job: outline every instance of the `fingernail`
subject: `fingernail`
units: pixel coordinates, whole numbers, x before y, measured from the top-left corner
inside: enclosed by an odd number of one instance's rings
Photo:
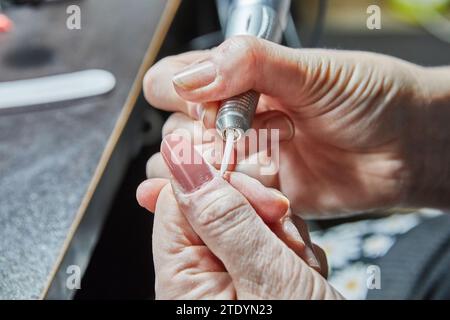
[[[174,84],[177,86],[187,90],[192,90],[200,88],[205,86],[213,82],[216,77],[216,69],[213,63],[206,61],[207,62],[197,63],[190,66],[178,73],[174,75],[173,80]]]
[[[161,153],[174,178],[185,192],[189,193],[194,191],[199,188],[208,181],[212,180],[214,176],[209,166],[201,156],[195,149],[193,145],[185,138],[176,134],[172,134],[165,137],[161,146]]]
[[[308,261],[307,262],[309,266],[315,269],[319,272],[320,272],[321,268],[320,264],[313,250],[310,246],[307,245],[305,249],[305,251],[307,258]]]
[[[281,115],[267,120],[266,125],[267,129],[278,129],[279,131],[279,139],[282,140],[289,140],[294,136],[295,132],[295,128],[291,120],[286,116]]]
[[[308,239],[304,239],[297,228],[291,220],[287,218],[283,222],[283,231],[290,237],[294,240],[302,242],[305,246],[304,249],[304,253],[306,257],[306,261],[309,266],[320,272],[320,264],[312,248],[312,242]]]
[[[290,203],[289,199],[280,192],[281,191],[275,190],[271,190],[271,191],[275,196],[276,194],[276,197],[285,203],[288,209],[290,207]]]
[[[151,183],[149,180],[145,180],[139,185],[136,191],[136,198],[140,206],[145,208],[148,209],[147,207],[148,207],[145,201],[145,195],[147,194],[147,190],[151,187]]]
[[[189,115],[195,120],[198,120],[202,121],[203,116],[205,111],[202,105],[200,104],[196,104],[191,106],[188,108]]]
[[[285,218],[287,219],[284,219],[282,226],[285,233],[294,240],[304,242],[297,228],[296,227],[289,218]]]

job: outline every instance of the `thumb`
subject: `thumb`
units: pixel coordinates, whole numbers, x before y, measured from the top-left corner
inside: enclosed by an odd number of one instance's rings
[[[302,72],[307,72],[306,67],[299,68],[299,51],[264,40],[249,36],[239,36],[229,39],[211,52],[209,56],[200,62],[194,63],[175,75],[172,79],[177,93],[183,98],[190,101],[201,102],[222,100],[246,91],[253,89],[261,93],[278,98],[281,103],[287,104],[292,103],[292,97],[299,93],[299,89],[303,80]],[[305,52],[303,61],[306,62],[315,57]]]
[[[194,230],[206,245],[222,262],[233,280],[239,298],[291,298],[296,297],[311,298],[308,293],[313,292],[317,293],[321,290],[308,291],[316,286],[324,287],[325,281],[320,275],[310,268],[274,234],[258,215],[246,198],[223,179],[215,174],[209,166],[195,150],[188,140],[170,134],[163,140],[161,151],[174,178],[172,184],[179,207]],[[292,276],[300,275],[296,281],[292,281]],[[308,283],[308,288],[300,286],[304,282]],[[324,294],[329,290],[324,289]]]

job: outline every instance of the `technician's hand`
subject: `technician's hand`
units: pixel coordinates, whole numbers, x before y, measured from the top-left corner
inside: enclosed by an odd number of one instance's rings
[[[310,49],[291,49],[267,41],[249,37],[236,37],[209,51],[193,52],[167,58],[158,63],[147,73],[144,84],[146,97],[151,104],[160,109],[182,112],[188,116],[174,114],[164,128],[164,134],[169,134],[179,128],[193,129],[192,119],[202,120],[206,127],[213,128],[218,101],[252,89],[262,93],[254,123],[257,128],[280,128],[280,171],[274,176],[262,176],[258,167],[238,164],[235,169],[256,178],[268,186],[278,188],[290,199],[293,212],[307,216],[322,217],[338,213],[342,214],[395,205],[432,205],[427,198],[443,191],[438,188],[446,181],[440,173],[449,165],[448,128],[438,113],[446,111],[443,107],[432,116],[427,113],[431,84],[435,82],[443,85],[444,81],[434,81],[432,74],[423,68],[388,56],[362,52]],[[168,171],[164,166],[160,155],[155,155],[148,163],[148,177],[167,177]],[[437,133],[438,122],[447,132]]]
[[[316,270],[326,270],[323,253],[316,246],[313,250],[304,223],[298,218],[286,216],[289,206],[288,200],[279,193],[262,186],[259,182],[240,173],[229,173],[225,180],[217,176],[215,170],[210,168],[192,148],[192,144],[178,136],[170,135],[163,142],[161,150],[173,176],[172,183],[165,179],[150,179],[141,184],[137,192],[139,203],[151,211],[155,211],[153,238],[153,252],[156,280],[156,298],[162,299],[337,299],[341,297]],[[197,164],[181,159],[179,155],[192,152],[198,160]]]

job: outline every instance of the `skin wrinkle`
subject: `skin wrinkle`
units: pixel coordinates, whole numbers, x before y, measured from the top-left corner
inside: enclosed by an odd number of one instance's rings
[[[200,245],[191,245],[189,244],[184,247],[180,248],[177,253],[173,253],[173,256],[179,258],[173,260],[178,260],[182,261],[182,262],[175,272],[176,274],[181,269],[191,270],[191,275],[196,269],[200,269],[200,265],[201,267],[204,260],[194,259],[195,256],[206,256],[210,262],[214,262],[211,266],[211,271],[218,271],[215,269],[219,269],[223,271],[223,265],[220,260],[216,257],[212,255],[206,255],[210,253],[208,249],[204,244]]]
[[[226,234],[233,233],[235,229],[239,229],[240,226],[245,220],[254,219],[250,216],[245,214],[249,207],[247,204],[241,204],[228,210],[228,213],[225,213],[223,217],[228,216],[227,220],[232,220],[232,222],[227,222],[227,228],[222,230],[220,229],[222,220],[216,220],[208,225],[209,233],[212,236],[216,236],[220,234],[222,237],[226,237]],[[236,217],[243,217],[237,220]]]
[[[199,293],[193,292],[189,292],[189,295],[193,295],[199,299],[230,299],[229,292],[231,292],[233,288],[232,287],[232,282],[228,275],[224,273],[218,275],[219,279],[218,281],[219,283],[215,289],[215,292],[211,292],[209,287],[203,284],[197,286],[197,291],[201,291]],[[231,299],[236,295],[234,293]]]
[[[337,83],[342,72],[342,68],[338,68],[336,72],[332,72],[332,71],[328,65],[325,70],[325,76],[323,76],[323,80],[314,85],[311,89],[316,94],[311,95],[309,99],[305,101],[309,107],[306,111],[313,112],[314,117],[318,112],[322,112],[322,109],[324,109],[323,105],[321,102],[324,98],[329,97],[331,88],[335,87],[336,83]],[[305,106],[300,106],[298,110],[299,114],[306,113],[304,110]]]
[[[280,279],[276,283],[276,290],[275,295],[281,297],[285,299],[292,298],[289,293],[294,293],[299,288],[294,285],[300,278],[299,269],[300,271],[299,265],[303,263],[302,259],[298,258],[292,250],[289,248],[283,251],[284,258],[282,259],[287,262],[283,264],[279,268],[283,271],[280,274]],[[288,284],[285,286],[282,284]]]
[[[214,244],[211,249],[212,249],[213,253],[215,250],[214,251],[215,247],[214,249],[215,245]],[[241,226],[241,224],[239,223],[235,223],[236,226]],[[249,236],[248,238],[252,239],[253,238]],[[229,231],[228,229],[227,231]],[[239,245],[238,243],[237,245]],[[230,269],[229,271],[231,271]],[[245,233],[245,230],[244,231]]]
[[[338,82],[343,80],[339,80],[344,69],[343,67],[339,67],[333,77],[330,81],[331,85],[321,90],[325,93],[319,92],[316,97],[311,97],[312,101],[308,101],[308,105],[302,107],[299,110],[300,121],[307,120],[311,120],[325,115],[330,113],[339,103],[339,99],[343,100],[346,98],[344,97],[339,97],[341,95],[340,92],[333,91],[333,89],[341,90],[342,86],[338,86]],[[341,85],[346,85],[350,79],[349,79]],[[337,95],[338,99],[335,99]]]
[[[373,98],[363,102],[359,104],[359,107],[347,108],[347,112],[341,115],[341,122],[349,124],[349,128],[359,127],[363,127],[363,129],[359,129],[355,131],[362,132],[373,132],[367,130],[369,125],[374,121],[375,116],[373,112],[374,106],[376,107],[378,102],[378,98],[383,94],[383,87],[377,82],[372,89],[375,93]],[[364,135],[360,135],[357,139],[352,141],[353,145],[365,145],[368,139]],[[370,145],[370,147],[374,147],[374,145]],[[357,141],[362,140],[362,143]]]
[[[332,71],[328,60],[324,60],[320,59],[318,63],[317,70],[317,82],[312,82],[312,84],[306,85],[302,90],[310,92],[315,92],[313,95],[306,99],[299,99],[299,103],[297,112],[301,112],[302,108],[306,105],[316,105],[317,101],[319,101],[328,90],[327,88],[331,87],[331,85],[327,83],[332,75]],[[337,81],[337,77],[333,77],[333,80],[330,82]],[[316,88],[321,88],[321,91]],[[305,101],[302,105],[302,100]],[[311,73],[308,71],[307,75]],[[328,85],[325,89],[324,87]]]
[[[182,255],[183,259],[173,259],[174,261],[178,261],[178,263],[173,264],[171,267],[172,272],[174,276],[175,277],[179,275],[183,275],[185,273],[192,274],[192,269],[198,266],[198,262],[195,261],[191,259],[185,261],[185,257],[186,256]],[[172,256],[176,257],[180,254],[175,254]]]
[[[313,297],[314,291],[314,285],[315,287],[314,281],[311,281],[312,278],[310,273],[305,272],[305,270],[301,268],[297,268],[298,270],[298,274],[296,277],[296,279],[299,284],[300,285],[296,288],[302,288],[300,293],[299,294],[300,297],[310,297],[311,301],[312,300],[318,299],[314,296]]]
[[[352,98],[354,99],[344,101],[342,105],[345,106],[345,104],[349,105],[349,108],[358,104],[366,100],[369,96],[376,80],[376,77],[375,77],[373,72],[364,72],[364,70],[360,70],[361,68],[360,68],[355,67],[355,71],[354,77],[360,76],[355,72],[358,70],[365,74],[365,76],[363,76],[364,81],[362,86],[358,86],[355,82],[355,86],[358,87],[359,91],[357,95]]]
[[[214,200],[199,208],[198,213],[196,220],[198,223],[198,227],[203,228],[208,228],[210,231],[215,229],[216,224],[219,227],[227,220],[227,227],[230,220],[239,222],[243,222],[242,218],[246,218],[249,216],[240,214],[242,210],[248,209],[249,205],[246,203],[241,201],[237,201],[227,193],[221,192],[217,197],[211,196]],[[192,206],[197,206],[188,200],[188,203],[182,205],[187,207]],[[226,211],[222,207],[222,203],[227,203]],[[217,232],[222,231],[218,227]]]
[[[323,65],[319,62],[318,66],[314,70],[311,75],[310,69],[303,70],[302,68],[304,68],[302,59],[298,59],[297,64],[297,68],[301,77],[301,82],[299,86],[299,90],[298,98],[294,99],[295,103],[298,103],[299,108],[303,107],[302,102],[305,96],[308,96],[304,93],[308,90],[306,89],[311,87],[311,83],[313,84],[318,83],[320,78],[323,71]],[[292,108],[294,111],[296,108],[296,104]]]
[[[272,233],[264,233],[264,237],[255,237],[248,233],[245,241],[247,249],[250,254],[245,256],[250,261],[239,259],[239,263],[243,266],[240,268],[228,268],[229,272],[233,275],[234,272],[238,272],[236,279],[239,281],[249,281],[249,282],[257,285],[266,282],[262,279],[267,276],[270,280],[275,275],[278,268],[273,264],[282,261],[282,253],[286,248],[278,237],[277,237]],[[241,274],[243,273],[238,270],[253,270],[256,272]],[[249,269],[248,266],[253,266]],[[263,227],[267,228],[269,227],[265,226]]]
[[[289,293],[283,297],[286,299],[316,299],[313,295],[314,290],[313,289],[314,284],[311,280],[312,273],[308,269],[304,268],[304,261],[296,259],[296,257],[292,256],[288,259],[288,263],[290,259],[292,261],[288,264],[295,266],[292,271],[291,270],[292,275],[289,280],[288,285],[290,289],[285,291]]]
[[[344,104],[336,108],[330,116],[331,118],[329,125],[333,125],[337,127],[337,129],[329,129],[332,131],[343,132],[343,138],[338,140],[348,140],[346,137],[348,129],[342,131],[338,129],[341,125],[341,123],[347,123],[347,128],[352,128],[363,124],[360,122],[364,122],[369,123],[373,122],[373,118],[370,110],[374,108],[370,106],[374,106],[377,101],[377,98],[383,93],[383,88],[378,81],[369,89],[376,92],[375,98],[359,103],[359,107],[353,107],[357,105],[356,104],[351,107]],[[365,144],[367,138],[361,135],[359,139],[363,142],[357,142],[353,139],[351,149],[353,149],[354,145],[358,145]],[[369,114],[369,118],[365,122],[360,120],[364,120],[363,116]],[[372,132],[360,129],[359,129],[358,132]],[[351,147],[347,145],[343,147],[348,149]],[[334,121],[335,117],[338,117],[338,121]],[[345,110],[347,112],[341,112],[341,110]],[[374,147],[372,144],[370,147]]]
[[[283,257],[284,247],[271,245],[271,248],[267,248],[267,244],[258,250],[259,242],[256,241],[256,246],[254,243],[255,251],[252,261],[246,263],[253,266],[252,270],[257,270],[257,272],[241,274],[242,275],[236,277],[238,280],[236,287],[252,295],[254,295],[261,298],[274,296],[272,292],[274,288],[284,283],[279,270],[284,267],[284,263],[279,267],[279,261],[286,262]],[[271,254],[269,259],[266,254]],[[278,237],[276,241],[280,241]],[[240,290],[238,289],[238,296]]]
[[[345,95],[345,99],[343,99],[341,103],[337,106],[334,113],[338,113],[342,112],[341,109],[347,109],[351,112],[360,101],[358,101],[361,96],[368,91],[375,78],[371,72],[366,72],[362,77],[362,80],[358,81],[354,81],[353,85],[348,95]],[[357,77],[361,77],[356,71],[359,67],[354,65],[350,71],[350,76],[348,82],[345,84],[347,89],[349,83]],[[346,114],[344,112],[344,117]],[[342,89],[345,90],[345,87]]]
[[[168,296],[167,299],[182,299],[180,300],[188,299],[191,295],[200,297],[205,296],[205,292],[207,289],[202,282],[194,281],[184,281],[184,278],[196,277],[185,272],[182,273],[178,273],[173,276],[172,281],[181,283],[185,283],[182,286],[183,290],[179,290],[183,292],[182,296],[179,296],[178,292],[179,288],[174,289],[175,293]]]
[[[345,71],[345,67],[339,67],[337,73],[337,79],[334,85],[329,90],[327,94],[321,100],[316,103],[319,105],[329,105],[329,107],[321,107],[321,112],[314,117],[318,117],[327,113],[331,113],[335,107],[336,108],[342,104],[350,98],[358,88],[359,86],[355,84],[349,88],[349,85],[352,80],[353,67],[351,67],[350,71]],[[342,88],[336,93],[332,90],[336,88]],[[329,98],[327,102],[324,101],[327,96]],[[340,81],[339,79],[343,73],[344,75]]]

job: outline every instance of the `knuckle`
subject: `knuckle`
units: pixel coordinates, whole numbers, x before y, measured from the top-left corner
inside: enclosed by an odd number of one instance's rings
[[[219,47],[219,51],[224,54],[238,57],[238,63],[244,65],[249,66],[250,69],[254,68],[257,64],[258,59],[260,50],[260,43],[258,39],[254,37],[250,36],[236,36],[227,40]]]
[[[224,217],[228,208],[228,202],[233,201],[233,200],[228,194],[221,192],[216,191],[214,197],[208,202],[200,208],[200,210],[197,221],[198,221],[199,225],[204,226],[208,226],[212,223],[218,220],[222,220]],[[224,204],[227,204],[225,207]]]
[[[216,192],[211,201],[207,202],[200,209],[196,220],[199,226],[200,227],[208,230],[210,234],[213,233],[220,234],[232,229],[249,216],[245,213],[249,209],[247,203],[238,197],[227,192]]]

